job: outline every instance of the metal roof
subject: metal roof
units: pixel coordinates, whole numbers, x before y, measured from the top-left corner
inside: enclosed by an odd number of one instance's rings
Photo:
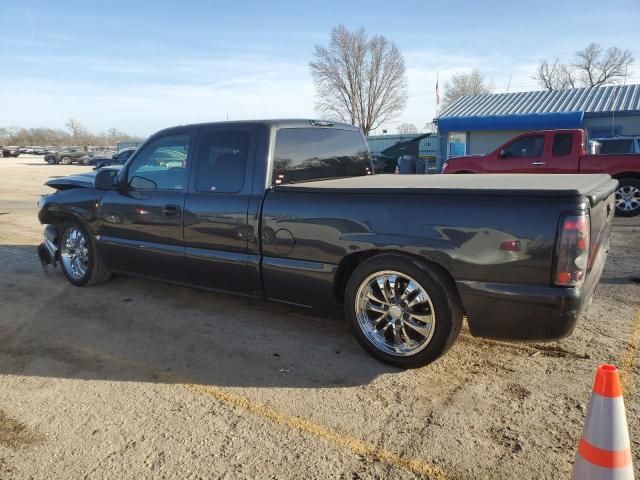
[[[611,86],[544,91],[519,92],[499,94],[492,94],[462,97],[442,112],[439,118],[454,117],[466,117],[533,114],[541,113],[576,112],[594,113],[603,112],[619,112],[640,111],[640,84],[632,85],[617,85]]]

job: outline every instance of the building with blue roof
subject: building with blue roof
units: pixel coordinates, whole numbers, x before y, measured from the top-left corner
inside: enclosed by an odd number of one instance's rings
[[[434,121],[438,127],[437,167],[439,172],[444,161],[454,156],[489,153],[512,137],[531,130],[570,128],[585,128],[589,133],[590,138],[597,138],[621,135],[640,135],[640,84],[558,90],[505,93],[462,97],[442,111]]]

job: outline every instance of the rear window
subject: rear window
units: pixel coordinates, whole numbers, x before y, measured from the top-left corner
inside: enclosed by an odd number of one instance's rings
[[[274,169],[273,180],[276,185],[324,179],[359,176],[363,176],[372,173],[366,141],[359,132],[332,128],[293,128],[291,129],[281,129],[277,132],[274,159]]]

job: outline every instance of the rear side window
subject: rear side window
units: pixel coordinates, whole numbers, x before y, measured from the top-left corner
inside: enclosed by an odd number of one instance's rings
[[[324,179],[370,175],[371,171],[368,149],[365,140],[359,132],[332,128],[293,128],[291,129],[281,129],[277,132],[274,159],[274,181],[275,185]]]
[[[570,154],[572,150],[573,136],[572,134],[555,134],[552,149],[552,156],[562,156]]]
[[[244,185],[250,141],[250,133],[245,130],[223,130],[217,129],[202,133],[195,155],[195,190],[201,192],[233,193],[241,191]]]

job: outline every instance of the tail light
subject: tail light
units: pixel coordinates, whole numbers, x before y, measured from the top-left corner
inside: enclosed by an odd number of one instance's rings
[[[585,213],[578,215],[573,215],[565,216],[562,221],[558,237],[556,248],[556,259],[554,279],[554,283],[559,286],[577,286],[583,283],[587,270],[589,255],[590,233],[590,223],[589,216]]]

